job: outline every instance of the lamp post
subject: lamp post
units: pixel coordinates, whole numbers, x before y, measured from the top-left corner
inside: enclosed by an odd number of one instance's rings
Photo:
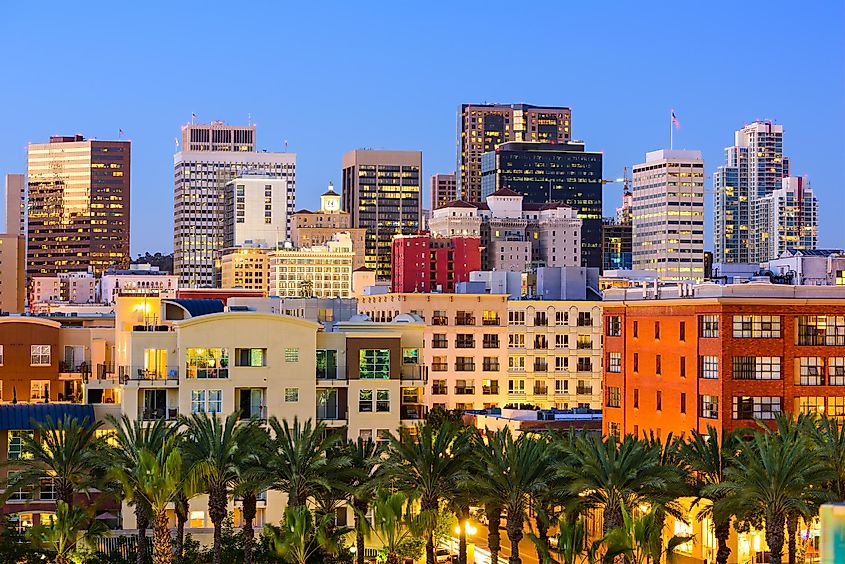
[[[458,537],[459,548],[462,540],[466,543],[466,538],[473,535],[477,532],[477,529],[467,521],[464,521],[463,526],[459,523],[454,530]],[[469,550],[471,545],[467,544],[467,563],[474,562],[474,546],[472,544],[473,550]],[[455,538],[452,536],[451,551],[454,556],[454,544]],[[472,559],[469,558],[472,553]]]

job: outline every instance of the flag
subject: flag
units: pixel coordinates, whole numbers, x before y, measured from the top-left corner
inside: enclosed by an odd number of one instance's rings
[[[119,137],[122,137],[124,135],[124,131],[121,129],[119,129]]]
[[[676,116],[674,112],[674,110],[672,110],[671,115],[671,119],[673,124],[676,128],[680,128],[680,123]]]
[[[192,112],[192,119],[197,119],[197,114],[196,114]]]

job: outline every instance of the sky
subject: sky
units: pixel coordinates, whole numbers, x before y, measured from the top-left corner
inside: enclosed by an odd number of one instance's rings
[[[329,180],[339,187],[342,153],[359,147],[422,150],[427,203],[428,175],[455,170],[456,112],[462,102],[531,103],[572,107],[572,136],[604,154],[604,178],[620,178],[624,167],[643,161],[645,152],[668,147],[671,108],[682,124],[675,133],[674,148],[703,150],[708,177],[723,160],[723,148],[733,143],[735,130],[756,119],[771,119],[785,126],[784,148],[795,174],[808,176],[819,200],[819,247],[845,247],[845,227],[836,219],[845,205],[845,1],[795,3],[782,1],[640,2],[443,2],[158,2],[71,2],[51,0],[40,2],[3,2],[0,6],[0,129],[0,173],[25,172],[27,142],[46,142],[50,135],[79,133],[98,139],[117,138],[119,128],[132,143],[131,253],[172,252],[173,162],[174,140],[194,112],[202,122],[220,119],[232,124],[256,123],[258,149],[288,150],[297,154],[297,208],[315,208]],[[608,184],[604,196],[605,215],[611,216],[621,197],[621,185]],[[707,209],[708,248],[712,248],[712,195]]]

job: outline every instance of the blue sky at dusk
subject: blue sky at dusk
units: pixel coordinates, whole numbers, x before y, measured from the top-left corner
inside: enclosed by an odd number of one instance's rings
[[[733,143],[733,131],[756,118],[772,119],[786,127],[785,152],[790,156],[793,174],[808,175],[820,201],[820,247],[845,247],[845,78],[845,2],[650,2],[263,2],[49,2],[4,2],[0,8],[3,84],[0,90],[0,174],[25,171],[27,142],[45,142],[51,134],[81,133],[91,138],[116,138],[121,127],[132,142],[132,252],[172,251],[173,149],[180,127],[195,112],[203,123],[214,119],[243,124],[250,113],[257,126],[258,148],[297,152],[297,208],[314,207],[329,180],[339,187],[341,154],[353,148],[422,149],[426,186],[429,174],[455,170],[456,109],[461,102],[528,103],[571,106],[573,137],[586,141],[588,150],[604,151],[604,178],[621,177],[623,166],[641,162],[646,151],[668,147],[670,108],[674,108],[682,126],[675,134],[675,148],[702,149],[709,175],[723,160],[723,148]],[[605,192],[605,214],[617,207],[622,186],[612,185]],[[712,205],[708,205],[708,248],[712,248]]]

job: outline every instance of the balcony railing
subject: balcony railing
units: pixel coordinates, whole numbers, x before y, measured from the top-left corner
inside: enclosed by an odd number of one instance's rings
[[[405,364],[401,367],[400,376],[400,381],[413,381],[420,380],[427,381],[427,367],[421,365]]]
[[[455,394],[458,395],[474,395],[475,393],[475,388],[473,387],[456,387],[455,390]]]
[[[141,419],[145,421],[154,421],[158,420],[173,421],[178,419],[178,408],[170,407],[164,408],[144,408],[141,414]]]
[[[500,320],[499,316],[494,318],[483,318],[482,323],[482,325],[489,326],[496,326],[500,325]]]
[[[91,374],[91,365],[87,362],[73,362],[61,361],[59,364],[59,372],[64,373],[79,374],[83,376],[83,378]]]
[[[548,395],[548,388],[545,386],[539,387],[535,386],[533,392],[535,396],[544,396]]]
[[[346,419],[346,407],[335,404],[328,404],[330,405],[317,406],[316,414],[318,421],[337,421]]]
[[[417,404],[400,405],[400,418],[404,420],[420,420],[425,418],[427,414],[425,405]]]
[[[547,362],[535,362],[533,366],[535,372],[547,372],[548,370],[548,366]]]
[[[583,395],[588,395],[593,393],[593,390],[592,386],[577,386],[576,389],[576,394]]]
[[[482,385],[482,394],[485,395],[498,395],[499,393],[499,388],[498,384],[494,385],[490,385],[488,386]]]

